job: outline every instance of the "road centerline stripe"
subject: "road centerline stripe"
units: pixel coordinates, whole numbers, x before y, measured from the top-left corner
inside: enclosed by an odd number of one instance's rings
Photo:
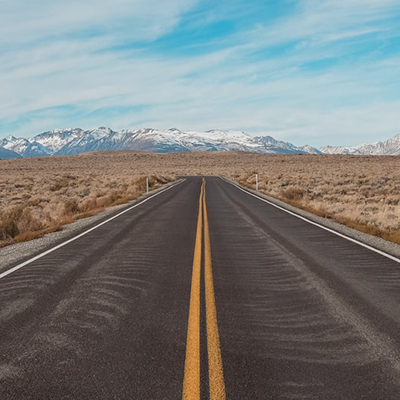
[[[186,351],[182,400],[200,400],[200,289],[202,241],[202,207],[204,192],[204,185],[202,185],[200,194],[195,246],[193,264],[189,312]]]
[[[226,400],[225,385],[223,375],[223,370],[217,319],[217,315],[212,272],[211,251],[211,246],[209,232],[209,227],[206,203],[205,188],[204,186],[203,207],[204,229],[204,263],[205,267],[204,271],[205,277],[205,290],[206,312],[207,338],[208,359],[210,400]]]
[[[200,334],[201,284],[202,248],[204,242],[204,272],[206,328],[207,340],[208,363],[209,379],[209,396],[210,400],[225,400],[226,398],[219,337],[212,272],[211,253],[211,247],[205,193],[205,179],[203,179],[200,195],[193,264],[190,299],[185,363],[182,400],[200,400],[200,377],[201,366],[200,345]]]

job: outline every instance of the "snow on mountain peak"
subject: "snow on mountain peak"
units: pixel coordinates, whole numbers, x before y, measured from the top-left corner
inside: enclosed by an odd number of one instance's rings
[[[6,140],[10,142],[13,142],[17,140],[18,139],[14,136],[10,134],[11,135],[6,136],[5,139]]]
[[[183,131],[176,128],[172,128],[165,130],[149,128],[144,128],[137,130],[123,130],[117,131],[104,127],[84,131],[80,129],[57,129],[39,134],[28,140],[23,139],[25,147],[15,147],[11,149],[24,156],[29,154],[26,143],[30,144],[31,152],[35,146],[36,153],[41,152],[41,155],[55,154],[60,155],[75,154],[92,151],[130,149],[143,150],[157,152],[204,151],[225,151],[229,150],[246,151],[265,153],[277,152],[286,153],[303,152],[290,143],[282,142],[272,150],[259,141],[242,131],[230,130],[219,130],[213,129],[205,132],[191,131]]]
[[[400,133],[387,141],[373,144],[350,147],[324,147],[319,150],[309,146],[296,147],[292,143],[277,140],[270,136],[263,136],[253,137],[244,132],[235,130],[218,130],[214,129],[203,132],[193,131],[183,131],[176,128],[171,128],[166,130],[149,128],[134,130],[127,129],[116,131],[106,127],[100,127],[95,129],[85,130],[79,128],[59,129],[42,133],[28,139],[15,137],[11,135],[0,141],[0,147],[14,152],[24,157],[78,154],[93,151],[116,150],[142,150],[156,152],[209,151],[226,151],[230,150],[254,152],[269,154],[312,154],[329,153],[356,154],[400,154]]]
[[[342,146],[329,146],[321,147],[320,149],[323,153],[328,154],[342,154],[365,155],[400,155],[400,133],[385,141],[380,141],[375,143],[369,144],[364,144],[353,146],[348,147]]]

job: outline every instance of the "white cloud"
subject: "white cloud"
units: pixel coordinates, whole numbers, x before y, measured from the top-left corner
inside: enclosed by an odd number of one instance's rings
[[[42,40],[52,40],[75,34],[102,34],[106,33],[116,38],[128,35],[133,41],[142,40],[153,40],[167,32],[178,22],[181,14],[189,10],[195,4],[195,0],[171,0],[161,3],[156,0],[73,0],[65,1],[41,0],[30,2],[23,0],[16,0],[1,4],[0,22],[0,41],[6,44],[27,43]]]
[[[265,46],[293,41],[306,41],[310,46],[321,45],[334,41],[360,36],[370,33],[383,32],[391,36],[399,36],[399,32],[387,25],[387,20],[400,13],[400,8],[397,0],[305,0],[297,2],[293,12],[275,21],[274,25],[259,25],[253,30],[246,32],[242,40],[254,47]]]
[[[394,56],[354,59],[347,64],[340,60],[348,55],[348,39],[369,37],[378,33],[388,40],[399,32],[384,23],[397,5],[395,1],[351,0],[298,1],[295,11],[272,24],[236,34],[220,41],[221,50],[202,55],[179,55],[174,57],[152,52],[152,47],[128,47],[126,42],[152,41],[171,31],[189,8],[194,6],[194,1],[174,0],[163,3],[153,0],[84,1],[62,2],[43,0],[33,3],[17,0],[12,3],[0,2],[0,64],[0,119],[9,123],[25,118],[16,131],[9,133],[30,135],[46,129],[74,125],[84,127],[108,125],[115,129],[148,126],[163,128],[175,126],[184,129],[228,128],[245,130],[251,133],[265,133],[300,145],[307,142],[314,145],[335,144],[352,144],[378,139],[384,139],[399,131],[397,113],[400,89],[398,78],[399,58]],[[134,114],[122,114],[101,120],[94,111],[109,107],[137,107],[141,110]],[[338,60],[331,67],[321,71],[305,68],[306,64],[326,59]],[[274,54],[273,47],[293,40],[297,46],[289,51]],[[63,115],[57,107],[73,106],[74,111]],[[261,57],[256,54],[267,49],[268,56]],[[112,48],[121,45],[118,51]]]

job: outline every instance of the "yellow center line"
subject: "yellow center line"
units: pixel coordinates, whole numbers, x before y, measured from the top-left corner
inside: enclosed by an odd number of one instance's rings
[[[202,184],[199,202],[199,208],[193,266],[190,301],[188,325],[186,352],[184,376],[183,391],[182,400],[200,400],[200,284],[201,262],[202,238],[202,207],[204,188]]]
[[[202,224],[204,217],[204,259],[206,320],[209,380],[210,400],[225,400],[226,398],[221,354],[218,329],[214,290],[212,273],[211,254],[211,250],[207,212],[205,197],[205,180],[203,179],[199,201],[199,208],[193,266],[190,301],[186,353],[183,389],[183,400],[200,400],[200,287],[203,231]]]
[[[222,362],[218,329],[217,317],[212,271],[211,254],[211,249],[207,211],[205,196],[205,182],[204,184],[203,208],[204,220],[204,246],[205,250],[204,254],[205,272],[205,290],[206,312],[207,338],[209,377],[209,382],[210,400],[225,400],[226,398]]]

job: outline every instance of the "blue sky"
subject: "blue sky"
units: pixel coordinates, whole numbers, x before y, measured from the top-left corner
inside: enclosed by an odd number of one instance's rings
[[[219,129],[239,129],[253,135],[264,134],[299,145],[351,145],[388,139],[400,131],[400,0],[266,0],[262,1],[212,0],[71,0],[67,1],[43,0],[0,0],[0,138],[10,134],[25,137],[56,128],[109,126],[114,129],[152,127],[198,130]]]

